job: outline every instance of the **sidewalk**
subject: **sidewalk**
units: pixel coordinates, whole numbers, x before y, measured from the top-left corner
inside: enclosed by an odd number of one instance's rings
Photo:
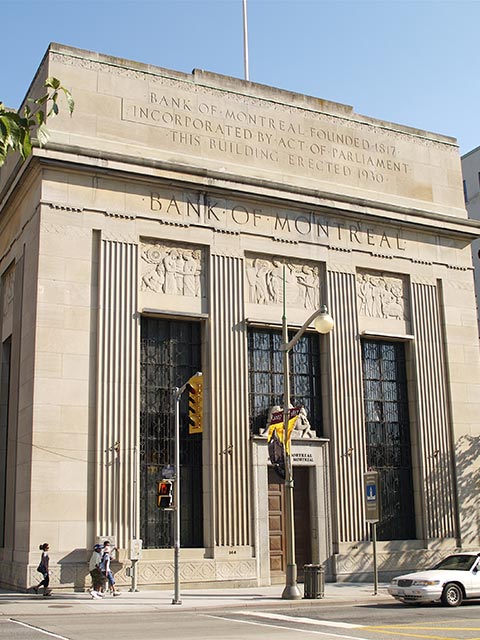
[[[125,612],[159,611],[166,612],[201,610],[209,608],[260,607],[269,606],[284,607],[307,606],[327,604],[354,604],[362,602],[375,603],[391,599],[386,590],[386,585],[379,585],[377,595],[373,595],[374,591],[373,583],[326,583],[324,598],[316,599],[284,600],[281,596],[284,585],[263,587],[222,589],[187,589],[180,592],[181,604],[172,605],[173,590],[143,590],[133,593],[123,588],[120,597],[107,596],[101,600],[92,599],[89,593],[77,593],[53,590],[52,597],[45,597],[31,593],[16,593],[0,590],[0,617],[8,617],[44,614],[73,614],[112,611]],[[303,585],[299,584],[300,591],[303,596]]]

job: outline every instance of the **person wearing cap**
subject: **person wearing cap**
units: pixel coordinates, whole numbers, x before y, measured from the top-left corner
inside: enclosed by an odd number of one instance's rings
[[[102,571],[108,582],[109,589],[113,596],[118,596],[121,594],[116,590],[114,577],[111,569],[111,555],[115,548],[111,546],[110,541],[106,540],[103,545],[103,553],[100,566]]]
[[[99,567],[102,559],[102,546],[99,544],[95,544],[89,562],[89,570],[92,581],[92,588],[90,591],[92,598],[99,599],[104,596],[102,594],[104,589],[105,577]]]

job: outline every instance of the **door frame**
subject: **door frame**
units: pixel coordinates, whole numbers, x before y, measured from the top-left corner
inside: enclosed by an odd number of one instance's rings
[[[312,563],[324,564],[332,557],[332,524],[328,517],[331,513],[330,504],[329,458],[329,440],[324,438],[300,439],[295,438],[292,442],[292,459],[293,467],[300,466],[309,467],[311,547]],[[268,474],[267,469],[270,464],[268,456],[267,440],[266,436],[253,436],[252,441],[252,463],[253,467],[252,480],[252,499],[254,507],[254,532],[255,554],[257,565],[257,578],[260,585],[271,585],[270,564],[268,496]]]

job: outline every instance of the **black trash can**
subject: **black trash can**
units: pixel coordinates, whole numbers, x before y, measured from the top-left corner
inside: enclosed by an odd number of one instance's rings
[[[304,599],[320,599],[324,597],[324,568],[322,565],[314,564],[306,564],[304,567]]]

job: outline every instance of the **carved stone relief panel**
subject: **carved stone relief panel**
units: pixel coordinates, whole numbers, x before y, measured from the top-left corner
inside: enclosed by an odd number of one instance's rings
[[[2,277],[3,293],[3,317],[4,319],[12,313],[12,309],[14,293],[15,271],[14,267],[12,265]]]
[[[283,304],[284,292],[284,277],[285,279],[285,296],[289,305],[312,310],[318,308],[320,295],[320,278],[318,265],[307,263],[299,263],[279,258],[272,259],[264,256],[246,257],[246,274],[249,302],[262,305]]]
[[[168,243],[164,241],[158,242],[152,240],[141,242],[140,287],[142,291],[164,294],[169,296],[174,295],[199,298],[203,296],[204,286],[204,272],[202,258],[202,250],[193,246],[184,244]]]
[[[409,318],[409,307],[406,283],[406,279],[402,276],[378,272],[358,271],[356,277],[358,314],[363,317],[387,319],[407,321]]]

